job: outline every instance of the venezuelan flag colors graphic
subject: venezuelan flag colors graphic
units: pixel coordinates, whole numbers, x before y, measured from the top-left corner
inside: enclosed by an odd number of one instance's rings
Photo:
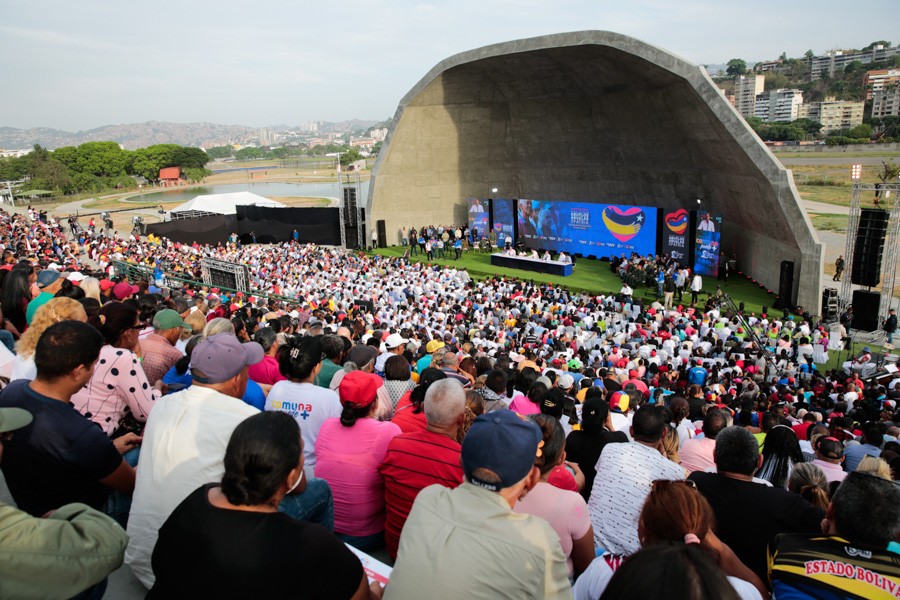
[[[604,223],[613,236],[618,240],[622,242],[627,242],[639,233],[645,221],[645,216],[642,208],[634,207],[623,210],[615,206],[607,206],[603,211],[603,219]]]
[[[673,213],[667,213],[665,217],[665,221],[668,228],[675,234],[683,234],[686,230],[688,223],[688,215],[687,211],[683,209],[680,209]]]

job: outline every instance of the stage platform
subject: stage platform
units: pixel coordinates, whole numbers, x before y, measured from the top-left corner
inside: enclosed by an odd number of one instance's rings
[[[495,266],[522,270],[566,277],[571,276],[573,271],[573,264],[550,260],[544,260],[527,257],[511,256],[504,255],[500,253],[495,253],[490,256],[491,265]]]

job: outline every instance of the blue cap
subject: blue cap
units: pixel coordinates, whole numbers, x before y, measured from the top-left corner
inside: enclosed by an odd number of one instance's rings
[[[495,492],[518,483],[527,476],[534,464],[537,454],[538,446],[542,438],[541,430],[536,423],[508,409],[502,409],[478,416],[471,425],[463,441],[461,455],[463,470],[468,481],[477,486]],[[487,482],[472,475],[478,469],[485,469],[491,471],[501,479],[501,483]]]

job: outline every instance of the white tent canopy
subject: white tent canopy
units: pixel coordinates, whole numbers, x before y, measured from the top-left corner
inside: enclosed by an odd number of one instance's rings
[[[212,215],[229,215],[236,214],[236,206],[255,206],[281,208],[285,204],[245,191],[232,193],[205,195],[199,195],[170,211],[170,217],[178,219]]]

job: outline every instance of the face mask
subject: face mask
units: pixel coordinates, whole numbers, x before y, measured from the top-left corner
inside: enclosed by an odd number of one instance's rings
[[[301,482],[303,480],[304,476],[304,471],[301,470],[301,474],[300,476],[292,487],[288,490],[287,494],[289,494],[293,492]]]

